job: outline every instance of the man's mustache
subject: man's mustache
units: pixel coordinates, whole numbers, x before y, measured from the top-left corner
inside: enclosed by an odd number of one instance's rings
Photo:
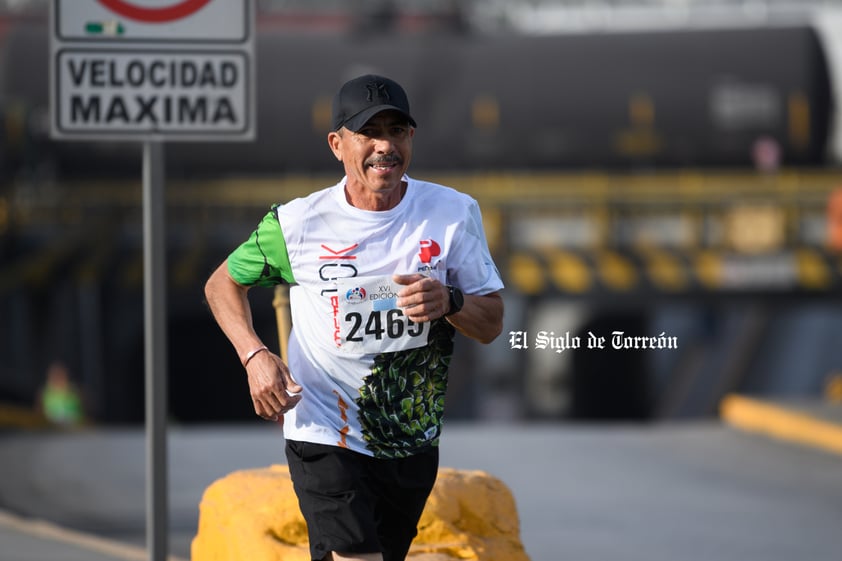
[[[401,164],[403,160],[400,156],[396,155],[386,155],[384,156],[378,156],[368,159],[366,162],[367,165],[373,165],[396,164]]]

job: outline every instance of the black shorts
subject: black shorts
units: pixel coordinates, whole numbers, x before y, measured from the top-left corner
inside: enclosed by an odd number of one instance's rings
[[[439,451],[435,446],[409,457],[401,459],[378,459],[335,446],[287,440],[286,453],[291,476],[301,511],[308,527],[311,556],[314,561],[323,559],[330,551],[360,554],[382,552],[385,561],[403,561],[417,532],[417,525],[438,473]]]

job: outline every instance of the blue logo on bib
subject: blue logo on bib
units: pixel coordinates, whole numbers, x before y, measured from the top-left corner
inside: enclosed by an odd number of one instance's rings
[[[347,302],[355,304],[365,301],[366,296],[366,292],[364,288],[360,287],[355,287],[347,290],[345,297]]]

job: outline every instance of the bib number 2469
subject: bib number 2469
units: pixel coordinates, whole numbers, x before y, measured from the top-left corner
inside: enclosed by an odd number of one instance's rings
[[[406,336],[413,337],[420,337],[424,331],[423,325],[415,323],[405,317],[400,309],[394,308],[384,311],[369,311],[367,319],[361,312],[348,312],[344,318],[348,325],[348,333],[346,337],[347,342],[361,343],[369,336],[379,341],[385,338],[393,340],[401,339]]]

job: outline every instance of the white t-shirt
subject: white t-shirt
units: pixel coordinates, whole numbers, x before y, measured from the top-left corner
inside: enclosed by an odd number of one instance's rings
[[[489,253],[478,204],[469,196],[441,185],[404,178],[408,189],[398,206],[386,211],[365,211],[352,206],[345,200],[345,178],[337,185],[272,208],[248,240],[229,256],[229,272],[237,282],[249,286],[289,282],[292,328],[288,349],[290,372],[303,389],[301,402],[285,416],[284,433],[287,439],[342,446],[362,453],[384,458],[405,457],[430,445],[437,445],[444,408],[444,399],[455,330],[445,319],[423,324],[410,323],[396,304],[396,294],[403,287],[392,281],[392,274],[421,273],[462,289],[464,293],[482,295],[498,291],[504,286]]]

